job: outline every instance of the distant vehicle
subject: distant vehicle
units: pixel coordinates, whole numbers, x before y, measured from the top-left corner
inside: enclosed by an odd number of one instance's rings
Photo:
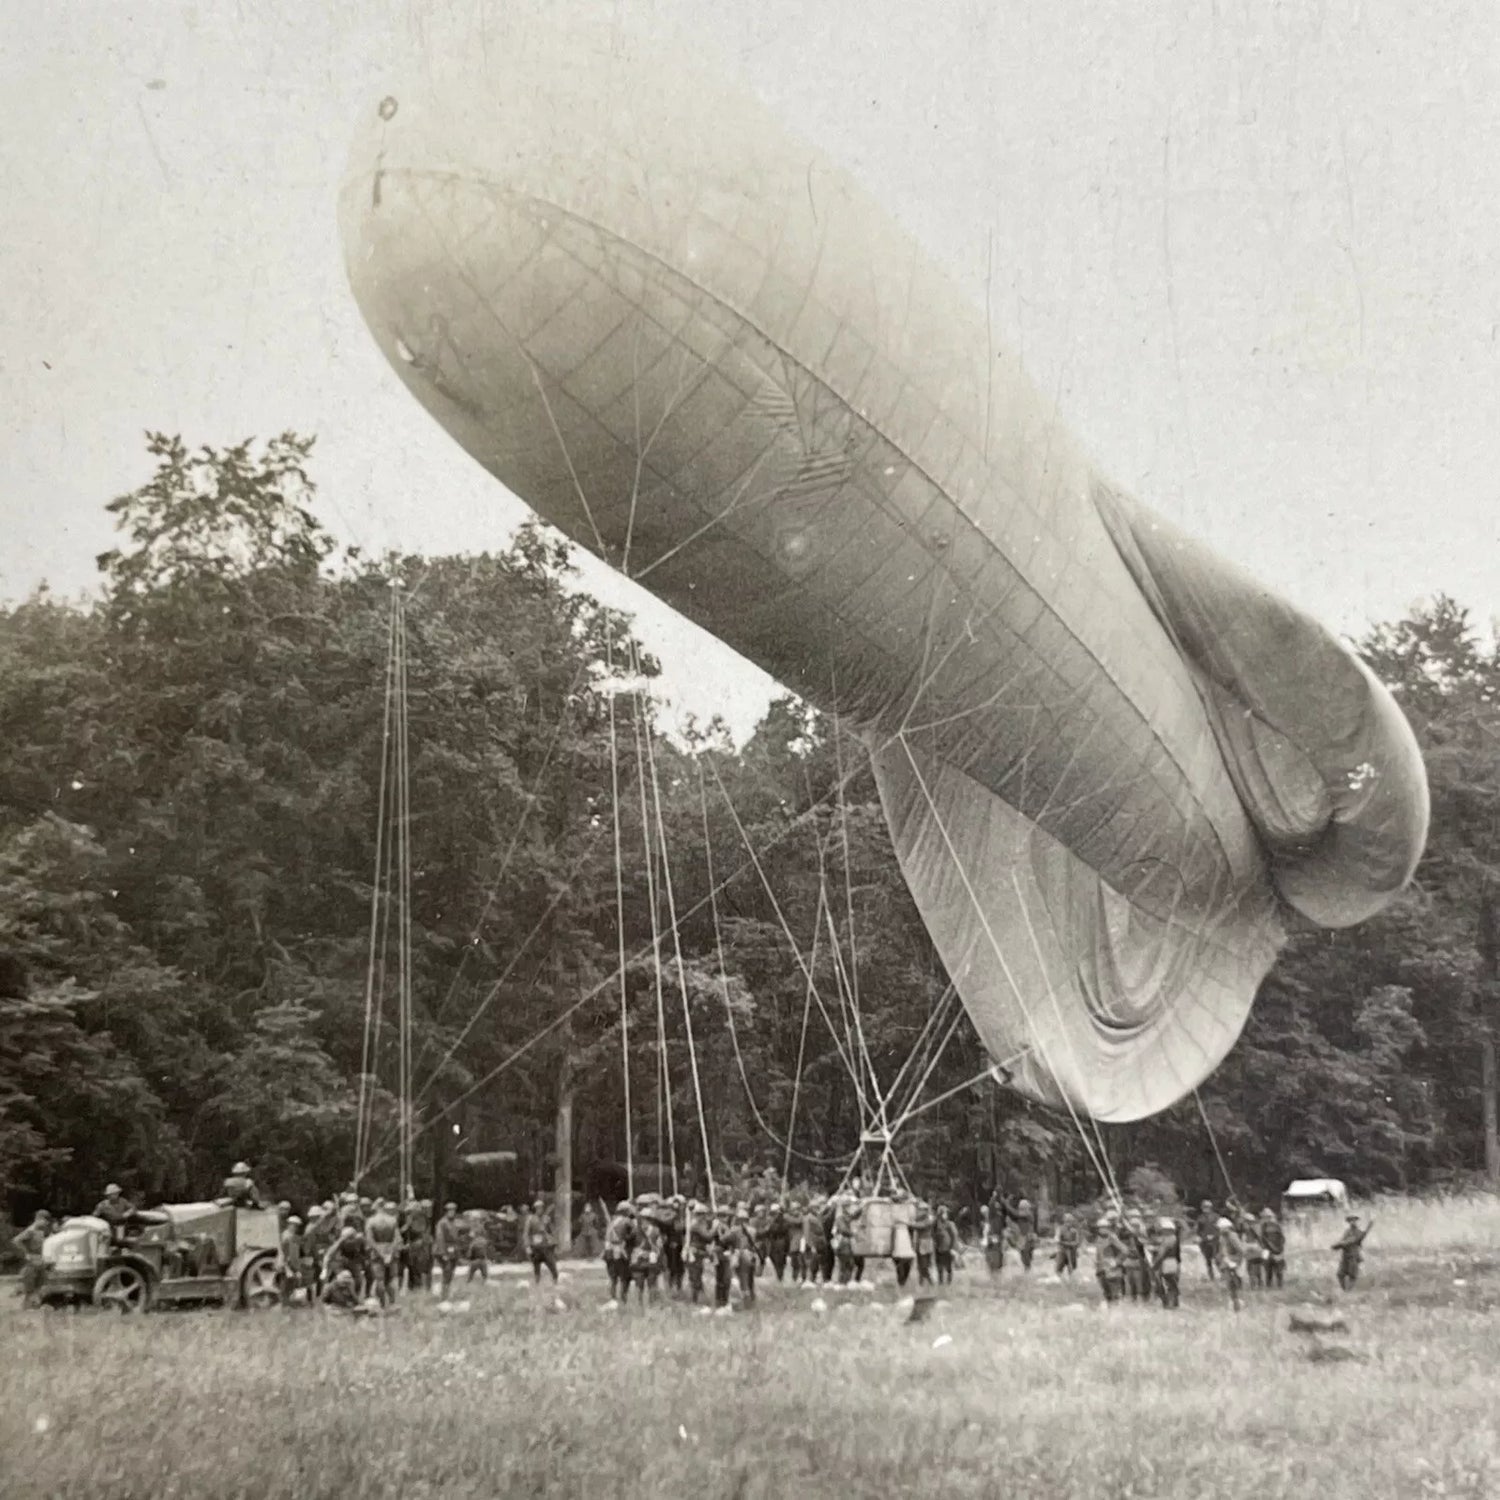
[[[134,1211],[117,1227],[91,1215],[70,1218],[42,1244],[44,1275],[40,1296],[43,1303],[90,1303],[127,1314],[170,1305],[215,1304],[261,1310],[279,1303],[280,1231],[276,1209],[246,1209],[211,1203],[191,1203]]]
[[[1348,1203],[1348,1193],[1344,1183],[1335,1179],[1302,1179],[1291,1182],[1282,1194],[1283,1213],[1304,1212],[1320,1208],[1346,1208]]]

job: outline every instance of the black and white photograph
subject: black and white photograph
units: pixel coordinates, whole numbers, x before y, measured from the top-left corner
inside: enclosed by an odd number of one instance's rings
[[[140,0],[0,0],[0,1494],[6,1500],[860,1500],[1373,1500],[1500,1493],[1500,490],[1500,9],[1463,0]]]

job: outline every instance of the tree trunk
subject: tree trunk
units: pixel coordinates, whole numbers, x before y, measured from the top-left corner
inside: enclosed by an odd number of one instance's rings
[[[1487,1016],[1482,1019],[1479,1035],[1483,1121],[1484,1166],[1486,1177],[1492,1187],[1500,1187],[1500,1112],[1497,1108],[1497,1061],[1494,1035]]]
[[[559,1073],[556,1114],[556,1164],[554,1182],[554,1215],[558,1254],[566,1257],[572,1250],[573,1158],[573,1058],[571,1025],[564,1026],[564,1050]]]
[[[1500,1087],[1498,1078],[1494,1021],[1496,996],[1500,990],[1500,926],[1497,922],[1492,892],[1486,887],[1480,892],[1478,919],[1478,947],[1481,964],[1479,1035],[1485,1174],[1492,1187],[1500,1187],[1500,1121],[1497,1117],[1497,1091]]]

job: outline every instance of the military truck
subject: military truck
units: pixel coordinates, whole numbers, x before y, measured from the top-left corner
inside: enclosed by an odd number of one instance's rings
[[[91,1302],[100,1308],[134,1314],[158,1307],[212,1304],[260,1310],[278,1304],[281,1266],[279,1221],[276,1210],[239,1208],[217,1203],[190,1203],[134,1211],[116,1225],[90,1215],[70,1218],[42,1244],[43,1280],[39,1295],[44,1304]]]

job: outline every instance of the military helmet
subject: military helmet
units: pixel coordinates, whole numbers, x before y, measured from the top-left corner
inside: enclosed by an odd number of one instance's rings
[[[282,1200],[277,1204],[278,1212],[289,1213],[292,1206],[288,1200]]]
[[[232,1173],[238,1175],[249,1174],[252,1170],[249,1164],[243,1161],[237,1161],[232,1168]]]
[[[122,1190],[118,1184],[110,1183],[105,1187],[105,1197],[121,1195]]]
[[[294,1225],[301,1226],[303,1221],[299,1216],[293,1214],[288,1217],[287,1222],[288,1226]]]
[[[1216,1227],[1220,1229],[1231,1229],[1234,1227],[1230,1220],[1226,1217],[1221,1216],[1217,1221]]]
[[[1274,1220],[1276,1216],[1270,1207],[1266,1207],[1261,1210],[1259,1217],[1263,1220]]]

